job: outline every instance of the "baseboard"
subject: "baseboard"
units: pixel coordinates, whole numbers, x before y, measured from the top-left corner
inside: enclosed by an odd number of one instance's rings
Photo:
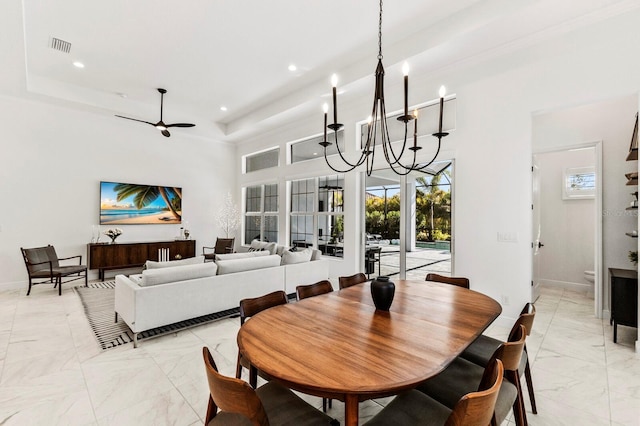
[[[22,289],[26,290],[28,287],[28,282],[26,281],[17,281],[13,282],[8,282],[0,283],[0,290],[11,290]]]
[[[584,293],[589,294],[594,294],[594,285],[592,284],[579,283],[562,281],[554,280],[540,279],[539,284],[544,287],[553,288],[561,288],[565,289]]]

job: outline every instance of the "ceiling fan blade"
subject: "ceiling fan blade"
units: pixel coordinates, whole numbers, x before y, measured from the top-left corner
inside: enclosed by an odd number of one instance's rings
[[[162,130],[161,132],[163,136],[164,135],[166,137],[170,137],[170,132],[166,130]]]
[[[114,115],[117,117],[126,119],[130,120],[144,123],[149,124],[155,127],[155,125],[157,124],[146,121],[132,118],[119,115]]]
[[[196,124],[188,123],[173,123],[175,124],[170,124],[166,125],[167,128],[172,127],[184,127],[182,128],[190,127],[194,127],[195,125]]]

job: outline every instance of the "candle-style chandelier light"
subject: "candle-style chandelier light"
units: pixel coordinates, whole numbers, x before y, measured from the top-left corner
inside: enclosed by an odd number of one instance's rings
[[[408,110],[408,63],[403,64],[404,80],[404,113],[396,119],[404,123],[404,139],[400,152],[396,153],[392,147],[388,129],[384,96],[384,68],[382,62],[382,0],[380,0],[379,13],[378,44],[378,62],[375,74],[375,87],[373,108],[371,115],[368,119],[366,142],[363,147],[359,159],[354,163],[347,160],[342,152],[338,143],[338,131],[344,126],[337,121],[337,77],[334,73],[331,80],[333,99],[333,124],[327,124],[328,104],[323,104],[324,116],[324,138],[320,144],[324,149],[324,157],[327,164],[331,169],[339,173],[344,173],[353,170],[366,162],[366,172],[368,177],[372,174],[375,155],[376,141],[380,140],[386,162],[397,175],[406,175],[413,171],[425,170],[436,158],[440,150],[442,138],[449,134],[442,131],[443,113],[445,90],[444,85],[440,89],[440,107],[438,132],[432,135],[438,139],[437,149],[432,159],[426,163],[416,163],[417,151],[423,148],[417,144],[417,127],[418,115],[417,108],[412,115]],[[327,149],[332,143],[327,140],[327,128],[334,132],[337,151],[346,168],[342,170],[331,165],[327,156]],[[414,121],[413,146],[406,147],[410,121]],[[406,148],[412,152],[412,161],[410,165],[401,161]]]

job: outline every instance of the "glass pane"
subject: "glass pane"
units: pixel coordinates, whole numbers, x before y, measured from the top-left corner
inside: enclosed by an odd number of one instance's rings
[[[291,231],[290,238],[292,246],[303,247],[313,246],[313,215],[291,215]]]
[[[266,151],[255,154],[249,155],[245,157],[246,173],[251,172],[268,168],[277,167],[279,164],[279,147]]]
[[[324,152],[324,148],[318,144],[323,141],[325,135],[319,135],[290,145],[291,153],[291,162],[294,163],[319,158],[323,158]],[[327,147],[327,155],[337,154],[334,132],[328,130],[327,140],[333,144]],[[338,130],[338,144],[339,142],[341,152],[344,152],[344,130]]]
[[[278,212],[278,184],[271,184],[269,185],[265,185],[265,205],[264,212]]]
[[[318,190],[318,212],[343,212],[343,199],[344,175],[334,175],[332,176],[320,177],[318,183],[319,183]]]
[[[434,104],[428,105],[418,109],[418,119],[417,134],[420,138],[417,145],[431,144],[434,138],[422,138],[437,132],[439,127],[440,110],[439,101]],[[444,102],[443,121],[443,131],[450,132],[456,128],[456,120],[457,100],[453,98]],[[405,123],[396,119],[404,112],[387,117],[387,122],[389,137],[392,142],[403,141],[405,136]],[[408,143],[413,143],[414,128],[415,122],[411,121],[408,123],[407,134]],[[362,147],[366,143],[368,130],[368,123],[361,124],[361,143]],[[378,126],[378,135],[375,142],[377,146],[381,143],[379,127]]]
[[[261,186],[255,186],[251,187],[246,187],[246,198],[245,202],[246,206],[246,212],[260,212],[260,200]]]
[[[306,179],[308,180],[293,181],[291,188],[291,212],[314,212],[314,187],[315,179]]]
[[[343,215],[322,215],[318,217],[318,247],[324,255],[343,257],[344,220]]]
[[[269,215],[265,215],[264,220],[264,236],[263,240],[271,242],[278,242],[278,216]]]
[[[245,216],[245,226],[244,243],[249,244],[252,240],[256,239],[260,240],[261,238],[260,228],[261,222],[261,216]]]

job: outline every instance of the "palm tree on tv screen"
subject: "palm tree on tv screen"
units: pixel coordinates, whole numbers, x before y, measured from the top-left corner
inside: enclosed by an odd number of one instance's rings
[[[158,197],[162,198],[168,208],[176,219],[181,220],[181,216],[178,212],[181,208],[181,190],[177,188],[157,186],[153,186],[129,184],[118,184],[113,188],[117,193],[117,201],[121,201],[129,197],[133,197],[134,206],[138,209],[142,209],[154,202]]]

